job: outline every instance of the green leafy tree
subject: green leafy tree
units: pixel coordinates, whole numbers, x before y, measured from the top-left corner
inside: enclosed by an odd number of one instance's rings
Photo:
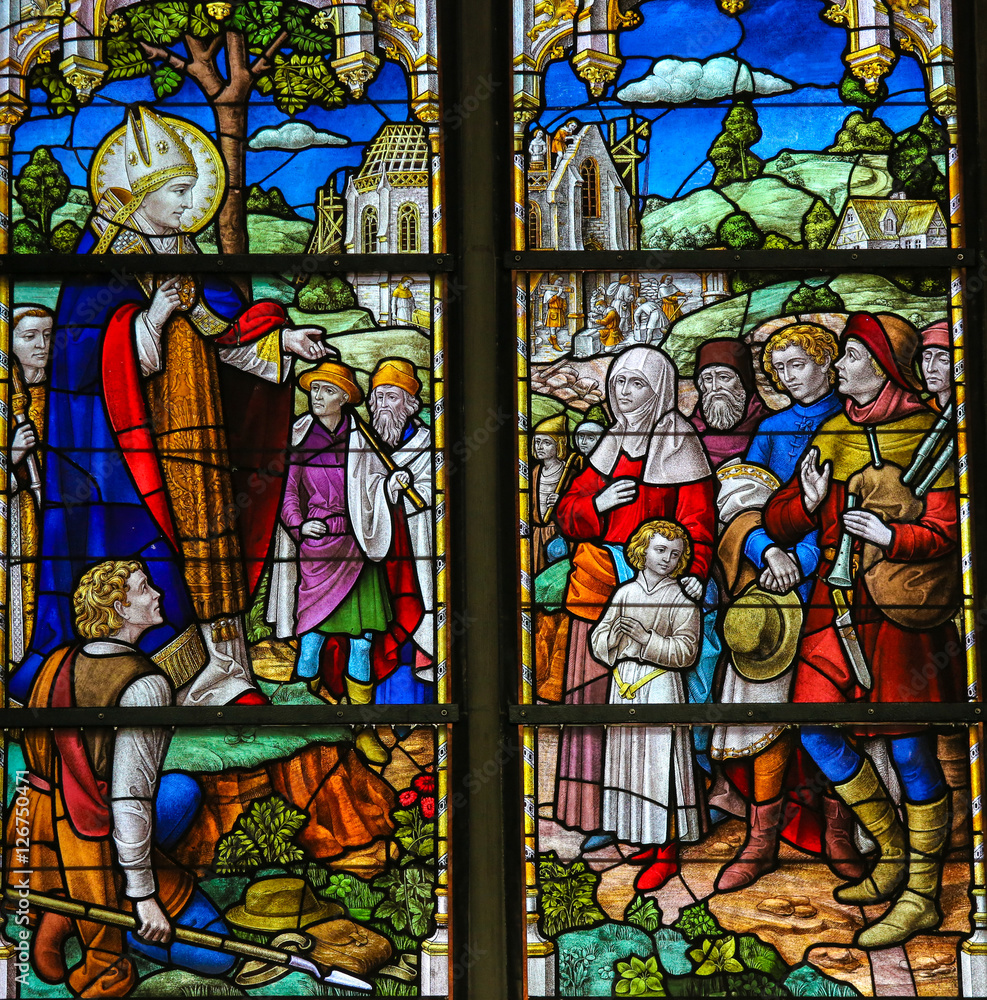
[[[865,118],[870,120],[875,109],[885,102],[889,95],[887,83],[882,78],[877,89],[873,94],[869,93],[861,80],[848,70],[844,75],[839,86],[839,95],[842,102],[847,105],[855,106],[861,109]]]
[[[257,185],[252,185],[248,191],[246,205],[247,211],[272,215],[282,218],[297,218],[296,213],[287,203],[282,192],[276,186],[265,191]]]
[[[947,195],[947,181],[934,157],[945,149],[946,141],[942,132],[927,112],[918,123],[895,136],[888,159],[888,168],[893,178],[895,191],[904,192],[910,199],[934,199],[944,202]]]
[[[771,232],[765,237],[762,249],[769,250],[779,250],[802,249],[803,245],[795,242],[783,235],[775,232]]]
[[[885,153],[890,149],[894,139],[894,134],[880,118],[866,117],[861,111],[853,111],[845,120],[843,125],[837,134],[834,144],[828,148],[828,152],[844,154],[869,153]]]
[[[64,220],[56,226],[52,232],[50,242],[52,250],[57,253],[69,254],[74,253],[82,234],[80,227],[72,220]]]
[[[71,185],[67,176],[56,159],[47,148],[40,147],[35,150],[15,181],[16,195],[27,217],[35,221],[45,244],[51,243],[51,220],[54,212],[67,202]]]
[[[810,249],[825,249],[837,225],[837,218],[828,204],[822,198],[816,198],[803,217],[801,229],[803,241],[806,247]]]
[[[750,215],[745,212],[735,212],[723,219],[717,230],[717,236],[720,243],[732,249],[759,249],[763,247],[765,239],[764,235]]]
[[[752,180],[763,172],[763,161],[751,152],[751,148],[761,139],[762,133],[754,106],[746,102],[738,102],[733,104],[724,119],[723,129],[706,154],[716,168],[713,185],[721,188],[733,182]]]
[[[784,313],[793,315],[820,312],[841,312],[846,311],[845,304],[840,296],[826,285],[814,287],[802,283],[789,297],[782,308]]]
[[[346,95],[329,62],[336,46],[329,13],[296,0],[253,0],[233,5],[230,15],[220,19],[209,13],[210,5],[179,0],[153,0],[122,8],[109,18],[102,59],[109,66],[105,82],[147,78],[159,101],[178,93],[188,82],[196,86],[213,111],[221,155],[226,166],[228,191],[218,217],[219,248],[225,253],[244,253],[247,249],[245,174],[248,100],[254,89],[270,96],[284,114],[294,115],[312,106],[329,109],[341,106]],[[54,113],[73,112],[78,102],[52,59],[32,75],[31,83],[46,90]]]
[[[315,313],[337,312],[352,308],[357,304],[351,287],[345,279],[335,274],[313,274],[298,293],[298,308],[304,312]]]
[[[48,249],[48,244],[35,224],[29,220],[21,219],[14,224],[12,231],[12,247],[14,253],[45,253]]]

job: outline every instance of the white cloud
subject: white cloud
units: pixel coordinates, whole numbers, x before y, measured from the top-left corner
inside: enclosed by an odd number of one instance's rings
[[[346,138],[327,131],[314,129],[307,121],[288,121],[279,126],[260,129],[249,138],[249,148],[253,150],[264,150],[271,149],[289,151],[299,151],[307,148],[344,145],[348,142]]]
[[[733,95],[768,95],[784,93],[795,89],[793,82],[771,74],[753,70],[746,62],[727,56],[718,56],[705,61],[664,58],[656,61],[648,75],[621,88],[617,96],[628,103],[685,104],[695,100],[710,101]]]

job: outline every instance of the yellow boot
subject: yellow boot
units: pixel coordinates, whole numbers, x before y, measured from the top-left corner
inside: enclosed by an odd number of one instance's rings
[[[355,740],[357,748],[370,763],[380,765],[387,764],[390,759],[390,751],[378,740],[374,727],[369,726],[361,729],[357,734]],[[346,675],[345,680],[346,691],[351,705],[370,705],[373,693],[373,685],[357,681]]]
[[[857,939],[858,946],[865,949],[889,947],[899,944],[918,932],[930,930],[938,926],[942,918],[937,902],[941,884],[943,856],[949,831],[949,794],[934,803],[917,805],[906,803],[909,844],[908,880],[905,888],[892,908],[877,922],[861,931]]]
[[[871,873],[860,880],[837,889],[833,895],[841,903],[856,905],[872,905],[891,900],[906,877],[906,838],[895,807],[870,761],[864,758],[861,768],[855,776],[843,783],[834,786],[837,793],[852,810],[879,847],[880,855]]]

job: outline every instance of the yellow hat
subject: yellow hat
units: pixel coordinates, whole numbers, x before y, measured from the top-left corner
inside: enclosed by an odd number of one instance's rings
[[[549,417],[545,418],[534,427],[533,433],[538,434],[558,436],[563,436],[567,435],[568,429],[568,422],[565,413],[560,413]]]
[[[299,386],[308,393],[313,382],[322,381],[331,383],[347,391],[349,397],[348,402],[355,405],[362,401],[362,391],[357,383],[353,370],[346,365],[336,362],[323,362],[315,368],[304,372],[299,378]]]
[[[371,391],[381,385],[395,386],[403,389],[413,396],[417,395],[421,388],[421,384],[416,376],[414,365],[408,360],[401,358],[390,358],[380,361],[371,378]]]
[[[237,927],[269,933],[298,929],[342,916],[343,910],[338,904],[318,899],[308,882],[301,878],[281,877],[270,877],[257,881],[248,886],[243,904],[232,907],[226,913],[227,921]]]
[[[803,622],[803,606],[796,590],[781,595],[770,593],[752,583],[727,609],[723,622],[724,641],[731,651],[733,663],[741,676],[750,681],[769,681],[778,677],[788,669],[796,655]]]

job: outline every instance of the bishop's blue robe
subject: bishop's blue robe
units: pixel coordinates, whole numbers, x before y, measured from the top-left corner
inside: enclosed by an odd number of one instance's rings
[[[117,311],[128,303],[146,309],[149,299],[132,271],[139,270],[138,258],[120,255],[120,267],[109,282],[82,281],[66,284],[59,300],[53,338],[42,499],[40,560],[36,619],[31,648],[9,683],[10,696],[23,702],[46,653],[77,638],[73,622],[72,594],[84,570],[106,559],[141,559],[147,564],[152,584],[163,593],[162,608],[165,623],[144,633],[139,648],[151,655],[197,622],[185,581],[182,559],[140,494],[107,413],[102,358],[105,328]],[[207,277],[199,286],[202,299],[212,312],[232,324],[247,305],[231,283]],[[79,245],[80,255],[91,251],[96,239],[88,230]]]

